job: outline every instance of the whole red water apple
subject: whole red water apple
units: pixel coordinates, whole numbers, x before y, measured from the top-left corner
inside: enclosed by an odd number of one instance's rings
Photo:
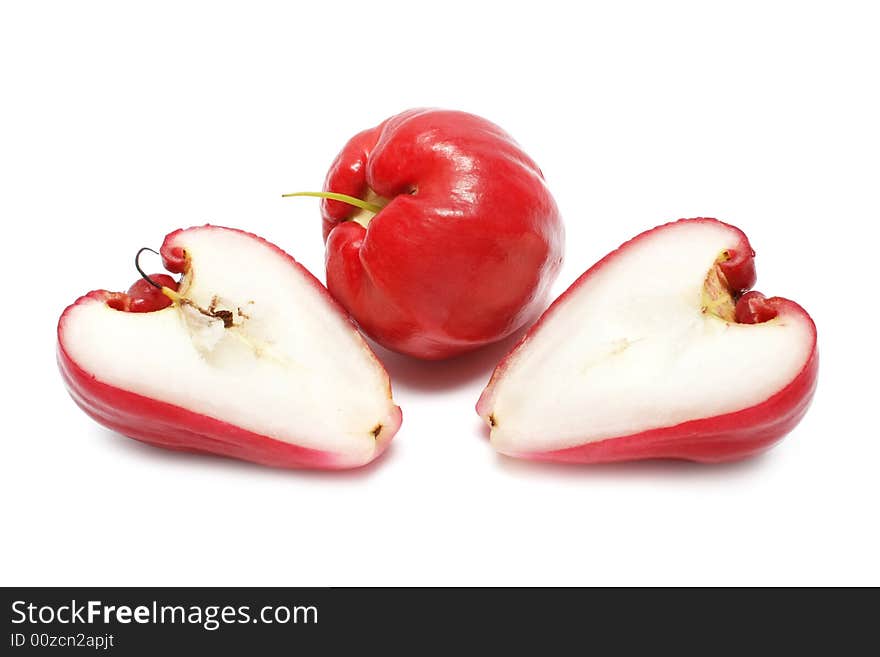
[[[460,354],[508,336],[540,313],[562,262],[564,233],[560,214],[538,166],[503,129],[485,119],[459,111],[420,109],[403,112],[351,138],[331,165],[324,187],[322,207],[328,289],[370,337],[388,348],[423,359],[440,359]]]

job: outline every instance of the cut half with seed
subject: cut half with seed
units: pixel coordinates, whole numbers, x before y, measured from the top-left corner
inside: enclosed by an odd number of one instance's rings
[[[125,294],[98,290],[86,294],[65,310],[58,324],[58,360],[65,383],[75,402],[96,421],[130,437],[169,449],[213,453],[273,466],[336,469],[364,466],[381,454],[401,425],[401,412],[393,402],[388,374],[338,304],[316,278],[281,249],[252,234],[229,228],[205,226],[175,231],[166,237],[160,251],[166,269],[182,276],[178,282],[164,273],[143,278]]]

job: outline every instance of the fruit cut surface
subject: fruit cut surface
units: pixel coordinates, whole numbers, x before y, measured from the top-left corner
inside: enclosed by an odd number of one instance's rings
[[[795,303],[779,298],[765,300],[773,317],[757,323],[736,323],[736,299],[743,289],[732,289],[731,281],[753,283],[752,249],[741,230],[711,219],[677,221],[644,233],[600,261],[557,300],[496,371],[476,408],[491,426],[491,443],[504,454],[556,460],[595,461],[667,456],[721,461],[757,451],[779,438],[804,412],[815,381],[816,334],[812,319]],[[716,450],[700,444],[701,438],[715,443]],[[757,408],[755,412],[737,419],[734,414]]]
[[[83,297],[65,311],[59,323],[59,360],[74,399],[97,420],[133,437],[174,448],[217,452],[275,465],[293,466],[348,467],[364,464],[377,456],[400,425],[400,413],[392,400],[388,376],[360,335],[320,283],[282,250],[256,236],[236,230],[207,226],[174,232],[167,237],[161,251],[167,268],[183,275],[178,291],[183,301],[152,312],[127,312],[115,309],[101,290]],[[138,398],[148,404],[168,404],[158,415],[146,408],[138,421]]]

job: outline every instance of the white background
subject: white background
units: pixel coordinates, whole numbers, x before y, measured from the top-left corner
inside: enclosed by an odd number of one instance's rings
[[[880,584],[878,521],[880,438],[877,423],[880,126],[878,21],[868,3],[601,3],[444,2],[271,3],[3,3],[0,13],[0,215],[3,227],[3,323],[2,583],[7,585],[676,584]],[[323,251],[316,200],[280,199],[281,192],[320,188],[327,165],[350,135],[411,106],[439,106],[478,112],[506,128],[540,164],[567,221],[567,261],[554,290],[560,292],[594,261],[638,232],[679,216],[716,216],[744,229],[758,253],[759,290],[790,297],[805,306],[818,324],[822,357],[818,395],[804,422],[776,449],[751,461],[715,467],[670,462],[575,468],[527,464],[495,456],[472,406],[507,344],[452,363],[424,364],[382,352],[405,420],[390,452],[371,468],[339,474],[280,471],[221,459],[168,453],[125,439],[97,425],[76,408],[63,388],[54,360],[55,324],[64,307],[90,288],[124,289],[134,280],[133,253],[179,227],[209,222],[248,229],[276,242],[323,279]]]

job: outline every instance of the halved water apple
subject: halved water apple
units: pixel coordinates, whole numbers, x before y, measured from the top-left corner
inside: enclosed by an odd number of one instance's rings
[[[670,223],[641,234],[601,260],[559,297],[496,369],[476,408],[489,425],[491,444],[504,455],[540,460],[589,463],[651,458],[673,458],[712,462],[740,459],[767,449],[790,431],[804,415],[815,391],[818,363],[816,327],[810,317],[796,302],[748,291],[755,282],[754,253],[745,235],[739,229],[713,219],[699,218]]]
[[[68,390],[78,405],[96,421],[130,437],[168,449],[213,453],[273,466],[335,469],[362,466],[380,455],[401,425],[401,412],[393,402],[388,374],[345,314],[317,279],[281,249],[252,234],[214,225],[175,231],[166,237],[160,251],[166,269],[182,276],[179,282],[164,274],[143,277],[126,294],[100,290],[87,293],[64,311],[58,323],[58,362]]]

